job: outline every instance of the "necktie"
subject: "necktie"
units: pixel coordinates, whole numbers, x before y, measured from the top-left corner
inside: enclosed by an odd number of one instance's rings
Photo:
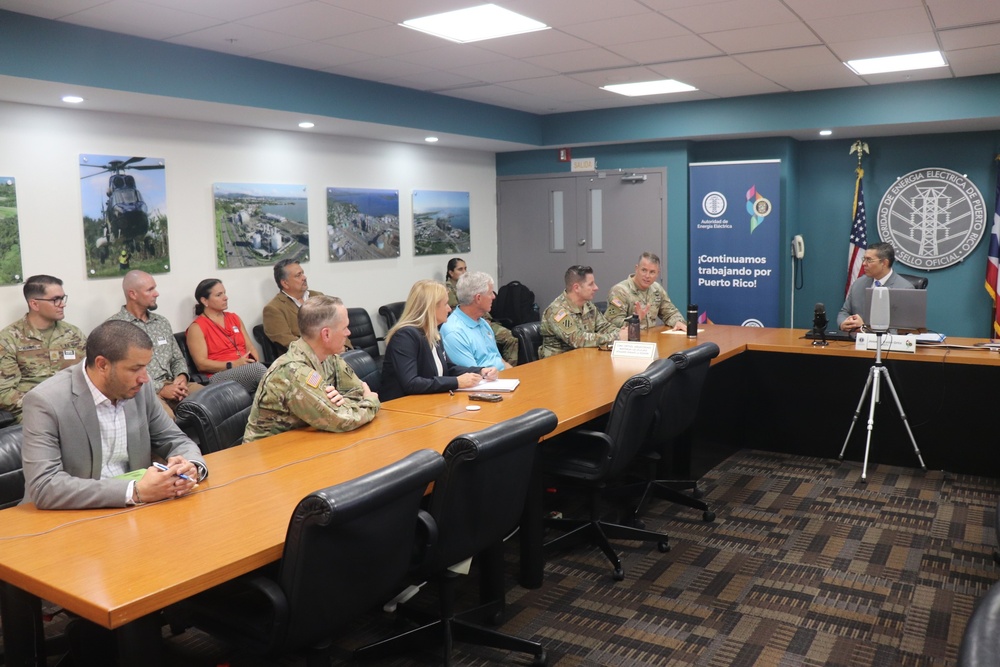
[[[878,287],[882,286],[881,282],[879,280],[875,280],[874,283],[875,286]]]

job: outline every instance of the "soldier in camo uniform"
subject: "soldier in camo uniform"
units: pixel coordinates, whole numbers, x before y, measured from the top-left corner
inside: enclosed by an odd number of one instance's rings
[[[13,414],[17,422],[21,421],[22,401],[25,394],[58,371],[82,361],[85,355],[86,337],[79,328],[63,321],[67,298],[60,279],[46,275],[34,275],[26,280],[23,291],[29,310],[25,317],[12,323],[0,332],[0,408]]]
[[[486,313],[484,318],[489,324],[493,332],[496,343],[501,355],[506,362],[512,366],[516,365],[518,361],[519,343],[517,339],[510,330],[494,321],[490,313]],[[456,289],[458,280],[467,270],[466,261],[456,257],[449,260],[447,265],[445,285],[448,293],[448,302],[453,311],[458,307],[458,298]]]
[[[276,359],[263,378],[256,393],[244,436],[245,443],[286,431],[307,426],[333,432],[343,432],[353,430],[373,420],[380,407],[378,395],[359,379],[350,366],[338,356],[345,348],[345,341],[350,334],[346,308],[339,298],[319,294],[309,299],[298,311],[298,325],[303,337],[292,342],[287,353]]]
[[[539,354],[541,358],[553,356],[579,347],[596,347],[609,344],[615,340],[627,340],[627,327],[620,328],[608,321],[591,302],[598,289],[590,266],[573,265],[566,271],[565,280],[566,289],[546,309],[542,317],[542,344]]]
[[[626,318],[634,314],[639,317],[640,327],[645,329],[656,325],[658,319],[662,320],[665,326],[678,330],[686,329],[685,317],[671,301],[662,285],[656,282],[660,271],[660,259],[655,253],[643,252],[635,269],[635,273],[613,287],[609,292],[607,309],[604,314],[606,319],[618,326],[622,326]]]

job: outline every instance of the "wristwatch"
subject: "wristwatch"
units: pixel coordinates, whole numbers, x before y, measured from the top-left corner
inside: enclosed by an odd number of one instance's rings
[[[226,368],[227,370],[232,369],[233,366],[231,361],[227,362],[226,363]]]

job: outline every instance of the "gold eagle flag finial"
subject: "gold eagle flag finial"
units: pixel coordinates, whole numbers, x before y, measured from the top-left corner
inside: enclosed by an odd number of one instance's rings
[[[859,139],[853,143],[848,154],[853,154],[857,151],[858,159],[858,164],[857,168],[861,170],[862,164],[862,158],[864,154],[870,154],[868,143]]]

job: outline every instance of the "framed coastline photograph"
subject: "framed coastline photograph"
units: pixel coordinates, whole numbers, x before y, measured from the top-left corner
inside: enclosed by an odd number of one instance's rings
[[[309,260],[309,236],[306,186],[298,184],[215,183],[213,187],[217,266],[221,268],[233,268],[272,265],[282,259],[288,258],[303,262]]]
[[[168,226],[165,191],[165,161],[159,158],[90,154],[81,154],[79,162],[87,274],[88,278],[119,276],[132,269],[140,269],[152,274],[169,272],[170,268]]]
[[[11,285],[23,282],[15,182],[13,177],[0,177],[0,285]]]
[[[329,187],[327,191],[327,226],[329,257],[331,261],[347,261],[400,257],[399,209],[399,191],[395,190]]]
[[[412,195],[413,227],[415,255],[461,254],[469,252],[471,248],[470,223],[470,192],[415,190]]]

